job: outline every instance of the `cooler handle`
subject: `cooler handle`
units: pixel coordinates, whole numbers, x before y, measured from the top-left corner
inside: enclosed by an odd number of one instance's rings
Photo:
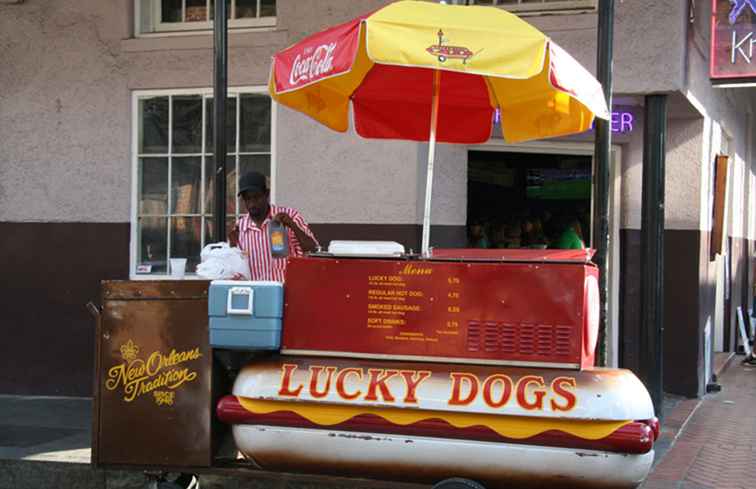
[[[227,314],[232,315],[252,315],[253,313],[254,292],[252,287],[240,287],[232,287],[228,290],[227,303]],[[248,302],[246,306],[241,308],[233,308],[233,298],[236,296],[248,296]]]

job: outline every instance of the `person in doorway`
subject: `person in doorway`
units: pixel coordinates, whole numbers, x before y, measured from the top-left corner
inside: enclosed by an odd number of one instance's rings
[[[490,244],[485,229],[484,223],[476,219],[469,227],[468,240],[467,248],[490,248]]]
[[[498,222],[493,225],[492,234],[492,240],[491,247],[499,249],[507,248],[508,240],[509,229],[507,224],[503,222]]]
[[[238,246],[247,256],[252,281],[262,280],[284,282],[287,263],[287,256],[273,256],[269,228],[276,222],[284,226],[288,236],[288,256],[302,256],[304,252],[314,252],[319,246],[317,240],[300,213],[295,209],[270,204],[270,196],[265,175],[257,172],[251,172],[242,176],[239,182],[239,194],[248,213],[239,219],[229,236],[229,241],[232,246]]]
[[[522,239],[521,246],[529,248],[546,248],[547,241],[543,231],[543,227],[539,218],[531,218],[529,217],[522,221]]]
[[[509,249],[516,249],[522,247],[522,220],[519,218],[513,218],[507,223],[505,241],[502,247]]]
[[[554,248],[563,249],[584,249],[585,247],[582,236],[582,231],[580,221],[576,218],[571,218],[566,221],[566,225]]]

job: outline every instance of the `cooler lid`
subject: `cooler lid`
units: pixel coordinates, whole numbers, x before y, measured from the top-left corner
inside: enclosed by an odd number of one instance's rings
[[[328,253],[335,256],[362,257],[397,257],[402,255],[406,252],[404,246],[399,243],[391,241],[365,241],[343,240],[335,240],[330,242],[328,249]]]
[[[222,286],[233,286],[264,287],[283,287],[283,284],[281,282],[273,281],[255,281],[233,280],[214,280],[210,282],[211,285]]]

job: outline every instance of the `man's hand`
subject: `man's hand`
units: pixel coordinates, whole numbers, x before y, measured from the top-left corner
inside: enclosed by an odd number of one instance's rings
[[[274,218],[274,220],[279,222],[287,227],[293,230],[296,226],[292,218],[287,214],[283,212],[279,212]]]
[[[231,247],[236,247],[238,246],[239,238],[239,230],[238,226],[236,226],[229,232],[228,236],[228,240]]]

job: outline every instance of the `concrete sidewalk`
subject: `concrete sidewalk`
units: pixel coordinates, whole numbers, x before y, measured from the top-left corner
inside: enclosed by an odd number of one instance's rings
[[[40,397],[0,396],[0,459],[9,460],[31,460],[88,464],[90,461],[92,402],[86,398]]]
[[[93,470],[90,464],[91,450],[92,401],[86,398],[0,396],[0,489],[50,488],[82,488],[87,489],[140,487],[144,481],[143,473]]]

